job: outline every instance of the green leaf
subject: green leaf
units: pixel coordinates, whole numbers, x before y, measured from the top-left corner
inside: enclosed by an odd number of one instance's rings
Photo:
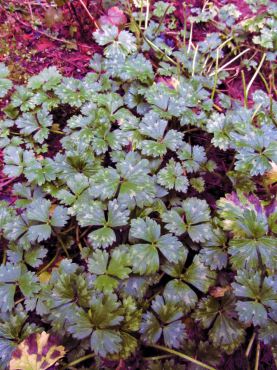
[[[55,88],[55,92],[57,95],[61,100],[63,104],[68,104],[73,107],[80,107],[85,100],[86,93],[83,84],[82,86],[82,82],[76,79],[67,77],[68,78],[63,78],[62,83],[61,83]]]
[[[238,268],[256,268],[259,264],[259,259],[261,258],[262,263],[270,267],[274,268],[276,262],[277,256],[274,246],[274,238],[269,235],[268,217],[267,216],[265,210],[256,198],[252,196],[247,198],[243,197],[240,200],[235,193],[231,193],[222,198],[218,202],[218,207],[220,216],[223,220],[223,227],[228,231],[232,232],[233,237],[229,244],[230,244],[229,253],[232,255],[231,260],[234,266]]]
[[[111,260],[108,267],[107,271],[109,275],[115,276],[120,279],[124,279],[128,278],[129,274],[131,273],[130,264],[130,258],[128,252],[128,250],[123,248],[116,248],[112,253]]]
[[[216,269],[220,270],[227,266],[228,257],[227,253],[224,249],[227,243],[227,239],[224,232],[219,229],[213,229],[212,238],[204,243],[202,243],[202,247],[203,247],[200,251],[200,259],[205,265],[209,266],[212,270],[216,270]]]
[[[181,192],[186,193],[189,185],[188,179],[187,178],[184,174],[184,170],[180,164],[181,163],[176,163],[172,158],[168,163],[165,168],[161,169],[158,174],[157,181],[159,184],[165,187],[170,190],[174,189]]]
[[[156,192],[153,180],[148,174],[150,172],[149,165],[149,161],[140,157],[137,153],[129,152],[117,165],[117,170],[113,169],[109,167],[98,172],[94,178],[90,190],[91,197],[98,197],[101,199],[111,199],[119,190],[118,201],[119,203],[129,208],[133,208],[136,204],[141,207],[152,202]]]
[[[48,126],[49,128],[53,122],[53,118],[47,110],[43,109],[38,111],[36,115],[29,113],[25,113],[16,120],[16,124],[22,134],[27,135],[32,135],[35,140],[36,141],[41,144],[48,138],[49,132]]]
[[[34,161],[34,156],[33,152],[29,151],[24,151],[19,147],[12,146],[8,146],[4,151],[4,156],[5,166],[3,172],[10,177],[16,177],[22,174],[24,167]]]
[[[179,348],[186,336],[185,330],[185,326],[180,319],[183,315],[182,310],[176,305],[165,301],[163,297],[158,295],[151,303],[151,307],[155,314],[149,311],[143,315],[140,332],[142,333],[142,338],[146,343],[155,344],[162,335],[166,346],[170,347]]]
[[[0,98],[3,98],[6,94],[11,88],[12,87],[12,83],[9,79],[5,78],[9,76],[9,69],[3,64],[5,63],[0,63]]]
[[[169,211],[162,214],[162,219],[166,224],[166,228],[173,233],[178,236],[179,236],[187,232],[191,239],[196,242],[203,242],[210,239],[212,236],[212,231],[210,223],[210,211],[207,202],[194,197],[189,198],[182,202],[182,208],[173,208]]]
[[[16,286],[14,285],[8,284],[4,284],[0,283],[1,304],[0,307],[1,312],[11,311],[14,305],[14,299],[16,288]]]
[[[32,89],[35,90],[40,89],[40,88],[45,91],[48,91],[54,88],[61,82],[62,76],[59,72],[55,66],[47,68],[44,69],[37,75],[30,77],[28,81],[27,87]]]
[[[93,33],[96,42],[100,45],[106,46],[105,51],[105,55],[109,58],[115,58],[129,54],[135,52],[137,48],[136,45],[136,40],[134,36],[129,32],[124,30],[120,32],[117,27],[112,25],[113,26],[107,25],[103,25],[101,29],[98,30]]]
[[[119,282],[117,279],[126,279],[129,275],[132,270],[127,266],[130,266],[130,259],[126,249],[122,248],[118,248],[113,250],[110,261],[109,260],[109,254],[105,251],[96,250],[88,260],[88,267],[90,272],[98,276],[94,282],[95,287],[101,291],[107,292],[112,291],[118,286]]]
[[[169,130],[166,134],[165,132],[168,123],[164,120],[161,120],[159,116],[156,112],[151,111],[146,114],[140,124],[139,129],[140,133],[154,140],[143,140],[139,146],[141,149],[143,154],[150,155],[155,157],[164,155],[168,149],[175,151],[181,146],[182,142],[183,134],[174,130]]]
[[[211,286],[215,283],[216,274],[204,265],[200,260],[199,256],[195,256],[192,263],[188,267],[184,268],[187,258],[186,253],[182,261],[175,265],[173,264],[165,263],[162,268],[165,273],[175,278],[174,280],[169,281],[166,285],[164,292],[165,297],[169,300],[176,303],[180,302],[184,302],[187,307],[184,307],[184,310],[189,311],[195,305],[198,300],[196,292],[193,288],[196,288],[200,291],[206,293]]]
[[[32,297],[34,294],[39,292],[40,290],[40,288],[39,281],[34,272],[28,271],[21,276],[18,281],[19,287],[22,293],[25,297]]]
[[[269,125],[263,122],[260,128],[256,128],[253,126],[249,127],[245,127],[243,132],[241,133],[232,132],[231,137],[234,142],[234,146],[238,152],[235,157],[236,157],[237,161],[235,165],[235,170],[248,173],[252,176],[259,175],[263,175],[266,171],[271,169],[270,161],[277,162],[277,146],[276,142],[277,136],[277,130],[273,125]]]
[[[106,248],[112,244],[116,240],[116,236],[114,231],[113,231],[112,227],[118,227],[126,225],[128,221],[129,214],[129,210],[126,210],[125,207],[120,204],[118,204],[117,200],[109,201],[108,208],[108,216],[106,221],[104,210],[104,206],[101,202],[97,201],[93,201],[89,203],[88,207],[83,207],[77,211],[77,220],[81,226],[104,226],[91,232],[88,236],[92,243],[95,248],[101,247]]]
[[[134,272],[140,273],[141,275],[155,273],[159,267],[159,257],[158,250],[162,253],[167,260],[171,262],[176,262],[182,258],[182,253],[184,248],[181,242],[176,237],[171,234],[166,234],[161,236],[161,228],[155,221],[147,217],[145,220],[141,219],[132,220],[131,222],[130,237],[149,242],[144,244],[136,244],[132,246],[131,252],[131,256]]]
[[[277,292],[274,279],[270,277],[265,277],[263,280],[258,272],[254,274],[247,271],[238,271],[236,278],[236,282],[231,285],[234,289],[234,294],[244,301],[237,301],[236,308],[239,318],[242,322],[252,322],[256,326],[264,326],[268,321],[268,310],[270,309],[274,310],[277,306]]]
[[[162,17],[166,14],[167,15],[172,14],[175,10],[176,9],[175,6],[171,5],[169,5],[165,2],[161,1],[159,1],[154,4],[154,9],[153,14],[158,17]]]
[[[213,113],[207,123],[207,130],[208,132],[213,134],[212,143],[217,147],[218,147],[223,150],[227,150],[229,148],[230,144],[230,133],[232,129],[232,124],[226,118],[224,114],[214,113]]]
[[[119,64],[116,74],[118,76],[124,81],[129,81],[138,80],[144,83],[149,83],[153,81],[154,75],[151,62],[147,59],[141,54],[132,55],[125,60],[124,64]]]
[[[3,369],[7,367],[10,360],[12,356],[12,352],[16,349],[17,343],[19,343],[32,333],[36,333],[40,329],[34,324],[29,324],[27,321],[28,316],[24,310],[19,305],[12,314],[1,315],[0,322],[0,365]]]
[[[203,328],[209,328],[209,337],[215,347],[222,348],[225,352],[229,354],[233,353],[236,348],[244,342],[245,333],[241,325],[234,317],[235,300],[232,296],[226,295],[221,300],[217,300],[213,297],[203,298],[200,302],[193,316],[200,323]]]
[[[189,145],[191,144],[185,143],[180,149],[178,153],[178,158],[182,161],[184,161],[182,163],[188,173],[190,173],[198,171],[203,163],[205,163],[207,159],[205,151],[206,150],[202,147],[197,145],[193,146]]]
[[[44,199],[37,199],[27,206],[27,216],[30,221],[39,222],[40,224],[31,225],[28,230],[28,235],[29,239],[33,242],[37,240],[39,242],[47,239],[50,237],[52,230],[51,226],[54,227],[63,227],[67,223],[68,217],[66,208],[57,205],[52,213],[51,208],[51,201]]]
[[[117,353],[121,350],[122,346],[121,348],[122,339],[119,333],[114,330],[95,330],[92,335],[90,340],[91,348],[99,355],[104,357],[108,354],[113,354]]]
[[[147,274],[145,275],[151,274],[159,270],[159,255],[156,247],[150,244],[137,244],[132,247],[130,254],[131,253],[132,264],[133,266],[133,271],[142,275]]]

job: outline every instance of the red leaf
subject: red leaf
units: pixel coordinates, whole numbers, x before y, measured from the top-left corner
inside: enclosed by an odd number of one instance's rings
[[[44,38],[41,38],[39,42],[37,43],[36,47],[38,51],[43,51],[47,49],[53,48],[55,47],[54,43],[53,43],[50,41]]]
[[[108,10],[108,16],[111,20],[113,24],[119,26],[117,25],[122,25],[126,23],[127,23],[127,18],[122,10],[115,6]]]
[[[113,25],[118,26],[127,23],[127,18],[122,10],[115,6],[111,8],[108,11],[107,15],[101,16],[99,20],[99,22],[101,26],[106,25]]]

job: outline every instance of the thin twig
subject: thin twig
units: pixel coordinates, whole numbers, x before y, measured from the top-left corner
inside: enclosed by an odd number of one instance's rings
[[[218,71],[219,57],[219,49],[217,49],[216,54],[216,67],[215,71],[214,84],[213,89],[211,94],[211,98],[213,101],[215,93],[218,80],[218,73],[219,69]]]
[[[255,365],[254,370],[258,370],[259,368],[260,352],[260,343],[258,340],[256,350]]]
[[[32,10],[32,6],[30,0],[28,0],[28,6],[31,18],[31,21],[34,22],[33,11]]]
[[[180,357],[186,360],[209,370],[216,370],[215,368],[208,365],[191,357],[187,355],[172,349],[159,345],[158,345],[152,344],[154,345],[149,345],[150,347],[158,349],[172,354]],[[257,370],[256,368],[255,370]]]
[[[0,190],[2,190],[2,188],[13,182],[16,178],[17,177],[13,177],[11,178],[6,181],[2,183],[0,183]]]
[[[49,263],[44,266],[39,272],[38,270],[38,275],[39,275],[46,271],[50,268],[57,258],[60,252],[60,248],[57,248],[56,252],[53,258],[51,259]]]
[[[65,365],[66,366],[63,366],[61,370],[67,369],[72,366],[76,365],[89,359],[91,359],[95,357],[95,355],[93,352],[92,354],[86,355],[82,357],[78,358],[80,359],[75,360],[70,363]]]
[[[187,53],[189,54],[190,52],[191,47],[192,43],[193,26],[193,22],[191,22],[190,33],[188,47]]]
[[[65,245],[63,242],[62,238],[60,237],[58,233],[54,231],[55,232],[53,232],[60,244],[60,245],[64,251],[66,255],[67,258],[70,258],[69,254]]]
[[[150,4],[150,0],[147,0],[146,9],[145,24],[145,30],[147,29],[148,25],[149,18]]]
[[[26,27],[29,27],[36,32],[45,36],[55,41],[58,41],[67,44],[76,46],[74,45],[77,45],[73,42],[50,35],[47,33],[39,30],[35,28],[30,24],[28,24],[24,22],[17,17],[15,17],[19,23],[20,23]]]
[[[192,76],[194,76],[195,68],[197,54],[199,45],[197,45],[195,49],[194,56],[193,56],[192,71]]]
[[[243,55],[251,49],[249,48],[246,49],[240,53],[235,57],[225,64],[218,69],[218,73],[225,69],[228,66]],[[215,74],[215,70],[214,72],[210,73],[209,77],[213,76]]]
[[[252,335],[246,350],[245,355],[247,357],[248,357],[252,348],[252,346],[256,336],[256,335],[255,331]]]
[[[241,74],[243,87],[244,97],[244,105],[246,109],[248,105],[248,103],[246,91],[246,83],[244,71],[242,69]]]
[[[261,68],[266,57],[266,53],[264,53],[262,57],[258,67],[257,68],[248,85],[246,89],[246,95],[248,98],[249,91],[253,83]]]
[[[84,0],[78,0],[81,5],[84,9],[94,25],[98,30],[99,28],[99,27],[96,21],[89,11],[86,5],[83,1]]]
[[[144,357],[143,358],[144,360],[149,361],[153,361],[169,358],[173,356],[174,355],[162,355],[158,356]]]

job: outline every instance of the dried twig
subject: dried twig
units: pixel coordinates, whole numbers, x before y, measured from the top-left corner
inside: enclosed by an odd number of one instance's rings
[[[78,0],[81,5],[84,9],[94,25],[98,30],[99,28],[99,27],[96,21],[89,11],[86,5],[83,0]]]

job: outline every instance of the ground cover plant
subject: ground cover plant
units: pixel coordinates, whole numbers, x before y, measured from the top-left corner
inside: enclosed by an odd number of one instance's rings
[[[90,12],[93,2],[56,1],[43,4],[50,20],[55,15],[62,24],[68,8],[76,18],[76,40],[63,38],[51,31],[41,31],[33,2],[27,2],[32,29],[53,41],[79,45],[79,37],[90,38],[93,51],[85,70],[66,73],[54,63],[21,80],[9,65],[10,54],[7,50],[0,66],[0,92],[2,111],[0,126],[0,145],[2,156],[0,219],[1,241],[0,290],[0,369],[20,370],[47,369],[230,369],[274,369],[277,355],[277,307],[276,252],[277,213],[276,209],[277,117],[276,88],[274,83],[276,38],[276,6],[275,2],[247,0],[244,4],[134,0],[118,2],[101,2],[101,13]],[[3,10],[17,17],[18,3],[11,4]]]

